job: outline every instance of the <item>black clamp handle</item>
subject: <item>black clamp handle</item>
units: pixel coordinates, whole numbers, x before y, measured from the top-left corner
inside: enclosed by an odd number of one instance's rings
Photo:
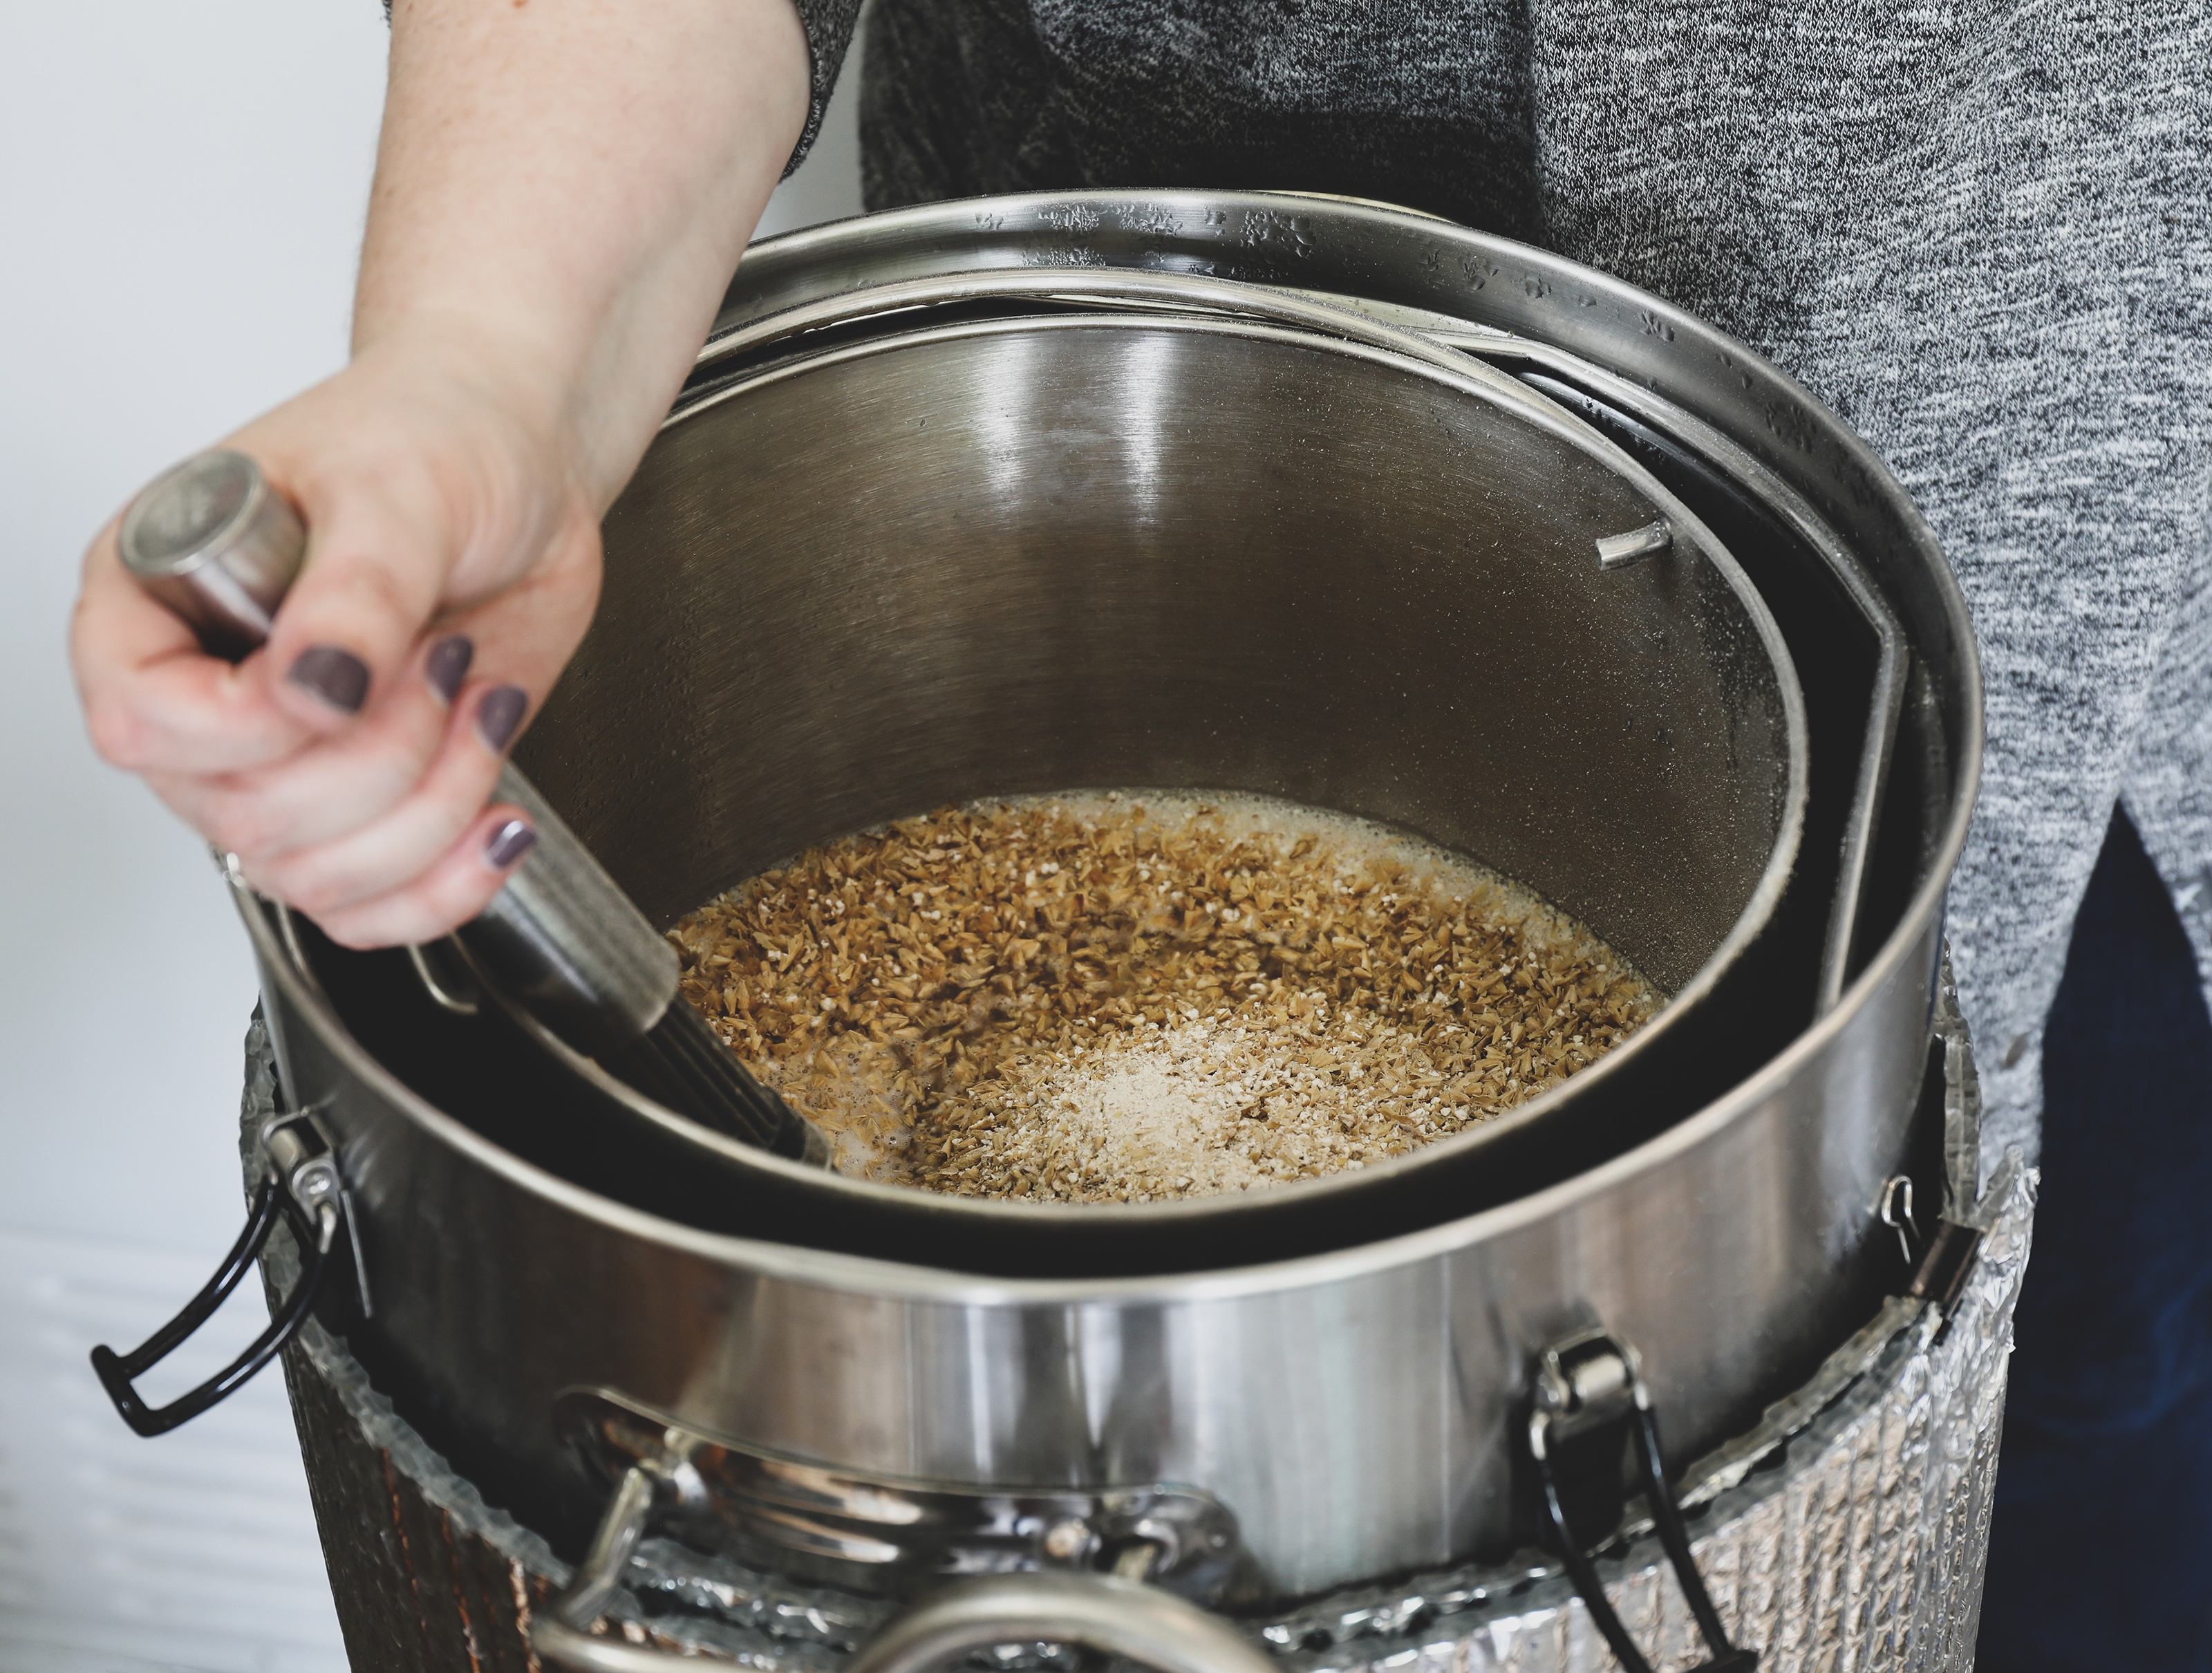
[[[167,1433],[220,1402],[252,1378],[299,1333],[313,1312],[328,1272],[337,1264],[331,1255],[344,1215],[344,1196],[329,1148],[310,1122],[297,1116],[280,1117],[263,1131],[262,1147],[268,1165],[252,1198],[246,1225],[212,1277],[179,1312],[136,1348],[122,1355],[103,1344],[90,1350],[91,1365],[119,1414],[134,1432],[148,1438]],[[175,1350],[215,1313],[252,1267],[281,1217],[290,1222],[301,1257],[301,1274],[264,1330],[229,1366],[198,1386],[157,1409],[147,1407],[133,1381]]]
[[[1709,1652],[1709,1658],[1692,1673],[1756,1673],[1757,1652],[1732,1647],[1694,1559],[1679,1504],[1664,1475],[1656,1416],[1632,1349],[1602,1330],[1592,1328],[1546,1348],[1540,1359],[1528,1436],[1552,1543],[1598,1629],[1626,1673],[1651,1673],[1650,1664],[1637,1647],[1605,1592],[1589,1550],[1572,1527],[1566,1500],[1610,1501],[1611,1518],[1602,1523],[1608,1536],[1621,1517],[1620,1457],[1628,1433],[1635,1439],[1653,1523]]]

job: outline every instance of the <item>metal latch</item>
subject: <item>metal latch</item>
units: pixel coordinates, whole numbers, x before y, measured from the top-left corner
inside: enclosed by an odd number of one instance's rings
[[[1692,1554],[1679,1502],[1665,1479],[1656,1414],[1633,1349],[1600,1328],[1577,1332],[1544,1349],[1539,1357],[1528,1432],[1528,1450],[1538,1476],[1551,1541],[1595,1624],[1626,1673],[1651,1673],[1650,1664],[1631,1640],[1596,1573],[1590,1548],[1618,1528],[1622,1514],[1620,1457],[1628,1437],[1634,1437],[1654,1525],[1708,1649],[1705,1673],[1754,1673],[1757,1652],[1732,1647]],[[1576,1531],[1595,1523],[1595,1539]]]
[[[1978,1228],[1948,1219],[1938,1220],[1936,1230],[1905,1292],[1909,1299],[1936,1304],[1942,1320],[1933,1340],[1940,1342],[1949,1329],[1952,1315],[1959,1304],[1978,1256],[1984,1232]]]
[[[149,1437],[165,1433],[220,1402],[252,1378],[303,1328],[320,1294],[341,1231],[351,1237],[356,1270],[362,1274],[359,1244],[331,1143],[310,1113],[281,1111],[264,1124],[258,1136],[264,1165],[242,1232],[206,1285],[177,1315],[132,1351],[120,1355],[105,1344],[91,1350],[90,1363],[118,1414],[137,1433]],[[149,1409],[133,1386],[133,1381],[182,1345],[218,1310],[259,1257],[280,1217],[291,1223],[302,1271],[266,1327],[234,1361],[216,1375],[163,1407]],[[365,1274],[359,1280],[364,1314],[368,1305]]]

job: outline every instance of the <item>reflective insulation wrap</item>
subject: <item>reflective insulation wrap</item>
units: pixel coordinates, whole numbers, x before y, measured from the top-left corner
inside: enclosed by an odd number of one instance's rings
[[[2013,1154],[2000,1166],[1978,1202],[1948,1208],[1985,1235],[1948,1330],[1935,1305],[1894,1299],[1757,1428],[1691,1467],[1681,1485],[1697,1557],[1735,1643],[1758,1651],[1766,1673],[1952,1669],[1968,1664],[1975,1636],[2014,1304],[2027,1258],[2036,1177]],[[1249,1616],[1245,1623],[1290,1673],[1563,1673],[1610,1664],[1603,1645],[1557,1565],[1533,1552],[1526,1562],[1434,1573],[1386,1586],[1350,1588],[1291,1610]],[[610,1616],[625,1639],[727,1656],[771,1673],[837,1673],[896,1607],[890,1602],[788,1581],[650,1538],[640,1544]],[[292,1354],[292,1378],[317,1378],[361,1434],[435,1512],[450,1539],[478,1542],[508,1572],[520,1627],[526,1631],[531,1600],[568,1582],[570,1571],[549,1546],[453,1472],[371,1385],[341,1341],[312,1323]],[[1631,1632],[1662,1670],[1688,1668],[1701,1658],[1694,1627],[1655,1539],[1631,1505],[1628,1541],[1601,1554],[1599,1571]],[[244,1129],[256,1133],[271,1110],[272,1062],[258,1021],[249,1037]],[[1004,1665],[1074,1670],[1074,1656],[1041,1646],[1006,1646]],[[296,1270],[291,1244],[280,1231],[264,1259],[270,1280],[287,1286]],[[1971,1125],[1971,1072],[1954,1091],[1953,1126]]]

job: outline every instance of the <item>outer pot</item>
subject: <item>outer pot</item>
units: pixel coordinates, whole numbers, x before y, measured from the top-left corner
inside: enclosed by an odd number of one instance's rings
[[[1861,1318],[1892,1244],[1874,1216],[1883,1181],[1905,1165],[1923,1074],[1942,889],[1962,838],[1980,745],[1976,672],[1961,600],[1923,522],[1861,443],[1781,374],[1661,302],[1552,257],[1395,210],[1261,197],[1182,193],[1003,200],[913,211],[787,240],[748,257],[733,307],[757,312],[846,285],[872,264],[995,265],[1033,256],[1189,268],[1352,294],[1520,333],[1485,350],[1543,377],[1670,473],[1686,501],[1716,474],[1749,491],[1735,548],[1787,619],[1869,591],[1911,657],[1881,639],[1869,739],[1889,703],[1900,729],[1879,821],[1857,769],[1887,750],[1830,751],[1842,799],[1819,841],[1872,861],[1858,927],[1825,932],[1846,988],[1818,1020],[1705,1106],[1591,1167],[1474,1214],[1299,1259],[1118,1280],[990,1278],[705,1230],[744,1213],[680,1146],[640,1147],[602,1177],[561,1131],[531,1132],[530,1086],[495,1087],[465,1124],[410,1091],[356,1039],[258,906],[247,910],[289,1098],[314,1109],[338,1141],[374,1313],[345,1327],[356,1351],[415,1421],[494,1494],[573,1548],[606,1491],[555,1427],[556,1396],[594,1386],[771,1457],[817,1461],[869,1480],[1002,1487],[1193,1483],[1235,1512],[1261,1591],[1279,1597],[1507,1547],[1517,1537],[1508,1437],[1537,1346],[1595,1321],[1636,1345],[1678,1453],[1701,1452],[1794,1380]],[[616,1185],[659,1168],[665,1213],[630,1206]]]

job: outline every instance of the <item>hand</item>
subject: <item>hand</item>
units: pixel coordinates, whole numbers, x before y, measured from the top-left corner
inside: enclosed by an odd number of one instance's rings
[[[808,43],[791,0],[659,0],[644,21],[625,8],[516,4],[515,0],[399,0],[348,369],[229,438],[300,510],[309,532],[307,560],[264,648],[236,668],[202,654],[191,634],[122,571],[111,524],[88,553],[71,648],[94,744],[111,763],[143,773],[167,803],[240,864],[253,885],[308,913],[339,942],[359,947],[430,939],[477,915],[527,847],[517,808],[484,806],[502,757],[582,636],[598,596],[599,516],[629,477],[678,391],[807,113]]]
[[[341,944],[364,946],[429,940],[480,912],[530,844],[519,808],[485,806],[502,758],[583,634],[596,600],[600,565],[596,505],[560,423],[562,392],[529,374],[527,344],[494,345],[476,332],[444,338],[390,335],[368,348],[348,369],[239,432],[224,443],[252,455],[300,510],[309,531],[307,561],[264,648],[235,667],[203,654],[189,630],[141,591],[119,565],[112,521],[88,551],[71,649],[94,744],[110,763],[143,774],[164,800],[218,848],[235,854],[254,886],[307,913]]]

